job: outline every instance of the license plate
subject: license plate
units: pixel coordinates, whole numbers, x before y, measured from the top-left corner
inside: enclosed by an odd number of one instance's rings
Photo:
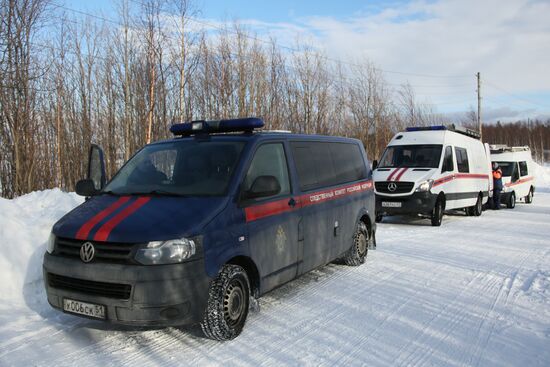
[[[63,309],[68,312],[87,316],[101,319],[105,319],[105,306],[78,301],[69,299],[63,299]]]
[[[384,200],[381,204],[382,207],[389,207],[398,208],[402,206],[402,203],[400,202],[384,202]]]

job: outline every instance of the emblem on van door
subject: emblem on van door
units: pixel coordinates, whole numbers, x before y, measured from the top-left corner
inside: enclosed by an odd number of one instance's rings
[[[286,234],[282,226],[279,226],[277,230],[276,237],[275,241],[276,245],[277,252],[280,253],[284,252],[285,246],[286,248],[286,243],[287,239]]]
[[[92,243],[90,242],[86,242],[81,246],[80,251],[80,257],[83,262],[87,263],[93,260],[93,259],[95,255],[95,249]]]
[[[392,192],[396,191],[397,187],[397,184],[392,182],[393,183],[389,183],[387,187],[390,192]]]

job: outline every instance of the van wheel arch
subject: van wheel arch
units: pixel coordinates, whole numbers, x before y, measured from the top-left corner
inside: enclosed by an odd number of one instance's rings
[[[237,265],[243,268],[246,272],[248,276],[250,282],[251,294],[254,298],[258,298],[260,295],[260,278],[258,269],[256,265],[252,259],[246,256],[237,256],[232,258],[225,263],[228,264]]]

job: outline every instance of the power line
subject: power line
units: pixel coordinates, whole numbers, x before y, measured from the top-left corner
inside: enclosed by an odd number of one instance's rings
[[[550,106],[538,103],[533,101],[517,95],[503,88],[498,86],[491,82],[485,80],[485,83],[493,88],[501,91],[518,100],[534,105],[545,108],[550,108]]]

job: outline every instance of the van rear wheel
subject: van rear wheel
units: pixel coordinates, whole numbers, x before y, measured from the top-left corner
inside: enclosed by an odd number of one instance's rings
[[[525,198],[525,203],[529,204],[533,202],[533,188],[531,187],[529,192],[527,196]]]
[[[368,230],[366,226],[363,222],[359,222],[356,229],[355,233],[353,237],[353,241],[352,245],[349,249],[345,254],[343,258],[344,263],[349,266],[358,266],[364,263],[367,255],[368,249],[369,234]]]
[[[483,211],[483,206],[482,202],[483,200],[483,196],[480,194],[478,197],[478,198],[475,205],[472,209],[472,212],[473,216],[481,216],[481,215]]]
[[[233,339],[240,334],[244,326],[249,310],[250,284],[246,271],[241,267],[237,265],[227,264],[221,270],[215,279],[211,283],[209,291],[209,297],[204,317],[200,325],[203,332],[208,338],[221,341]]]

